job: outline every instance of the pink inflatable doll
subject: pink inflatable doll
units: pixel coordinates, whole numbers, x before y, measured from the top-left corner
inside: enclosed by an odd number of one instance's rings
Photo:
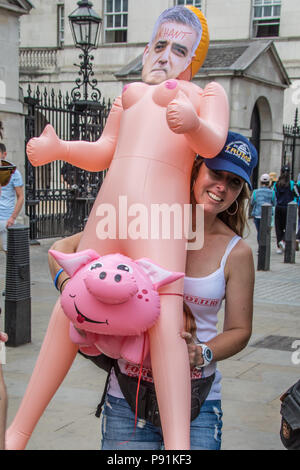
[[[79,251],[92,248],[102,256],[113,253],[120,253],[133,259],[146,257],[170,272],[185,272],[186,240],[184,235],[179,239],[172,232],[168,240],[161,236],[132,238],[124,228],[124,220],[121,203],[125,197],[128,208],[143,208],[149,230],[151,226],[151,211],[154,206],[163,204],[170,208],[176,205],[181,209],[190,202],[190,176],[196,153],[211,159],[223,148],[228,132],[229,112],[226,93],[218,83],[209,83],[204,90],[187,81],[194,75],[204,60],[208,45],[208,30],[202,14],[197,8],[190,7],[202,23],[202,37],[195,55],[183,57],[184,67],[181,74],[172,75],[185,80],[172,79],[167,54],[172,55],[172,64],[179,61],[178,52],[185,53],[190,47],[189,37],[194,37],[194,30],[176,20],[163,25],[156,35],[155,44],[165,47],[163,54],[150,69],[150,75],[161,84],[134,83],[124,88],[122,96],[115,101],[106,124],[103,134],[97,142],[67,142],[59,140],[51,126],[47,126],[41,136],[30,141],[27,149],[28,157],[33,165],[41,165],[59,159],[91,171],[109,169],[91,212],[78,248]],[[159,293],[180,295],[161,295],[161,309],[159,319],[149,331],[151,361],[166,449],[189,449],[190,409],[190,370],[186,344],[181,337],[183,326],[183,309],[182,300],[183,282],[180,278],[171,285],[162,286]],[[58,302],[54,310],[36,367],[19,411],[9,431],[8,448],[23,448],[40,416],[63,379],[76,355],[77,347],[70,341],[68,320],[63,313]],[[116,237],[105,234],[103,219],[107,206],[113,207],[119,216],[116,222]],[[156,47],[150,45],[145,48],[144,69],[154,54],[159,55]],[[160,79],[169,72],[169,80]]]

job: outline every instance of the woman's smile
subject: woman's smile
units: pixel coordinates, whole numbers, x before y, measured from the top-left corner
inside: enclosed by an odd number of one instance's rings
[[[207,193],[210,199],[212,199],[214,201],[218,202],[222,202],[223,200],[222,198],[218,196],[214,193],[210,191],[207,191]]]

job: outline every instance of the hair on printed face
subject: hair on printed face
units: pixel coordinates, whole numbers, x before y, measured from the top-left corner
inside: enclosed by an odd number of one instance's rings
[[[183,6],[176,6],[163,11],[158,18],[154,26],[151,38],[149,42],[150,47],[154,41],[161,26],[166,23],[178,23],[186,25],[192,28],[197,33],[197,38],[191,52],[193,56],[198,46],[202,36],[202,27],[201,23],[195,14],[188,9]]]
[[[196,32],[197,36],[196,40],[191,51],[192,60],[190,66],[189,64],[191,78],[195,75],[204,62],[207,54],[209,43],[209,35],[207,22],[205,17],[199,9],[193,6],[181,6],[177,5],[162,12],[155,23],[151,38],[148,45],[150,47],[153,43],[161,26],[165,23],[172,22],[183,24],[189,26]]]

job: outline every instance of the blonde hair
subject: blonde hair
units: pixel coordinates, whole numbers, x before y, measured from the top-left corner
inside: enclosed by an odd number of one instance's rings
[[[245,236],[244,234],[246,227],[249,231],[248,221],[247,223],[248,215],[248,209],[250,198],[250,194],[247,183],[244,182],[242,189],[239,195],[228,209],[218,214],[218,218],[234,232],[241,237]],[[193,188],[199,172],[200,167],[203,162],[203,158],[197,158],[194,163],[192,171],[191,180],[191,199],[192,203],[195,203],[195,200],[193,192]],[[238,206],[235,206],[237,202]]]

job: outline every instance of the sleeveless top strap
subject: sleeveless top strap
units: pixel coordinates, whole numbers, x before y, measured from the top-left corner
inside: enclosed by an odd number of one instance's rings
[[[221,267],[223,267],[224,269],[228,257],[230,253],[235,246],[241,238],[240,236],[236,235],[230,240],[230,241],[227,246],[224,254],[221,261]]]

